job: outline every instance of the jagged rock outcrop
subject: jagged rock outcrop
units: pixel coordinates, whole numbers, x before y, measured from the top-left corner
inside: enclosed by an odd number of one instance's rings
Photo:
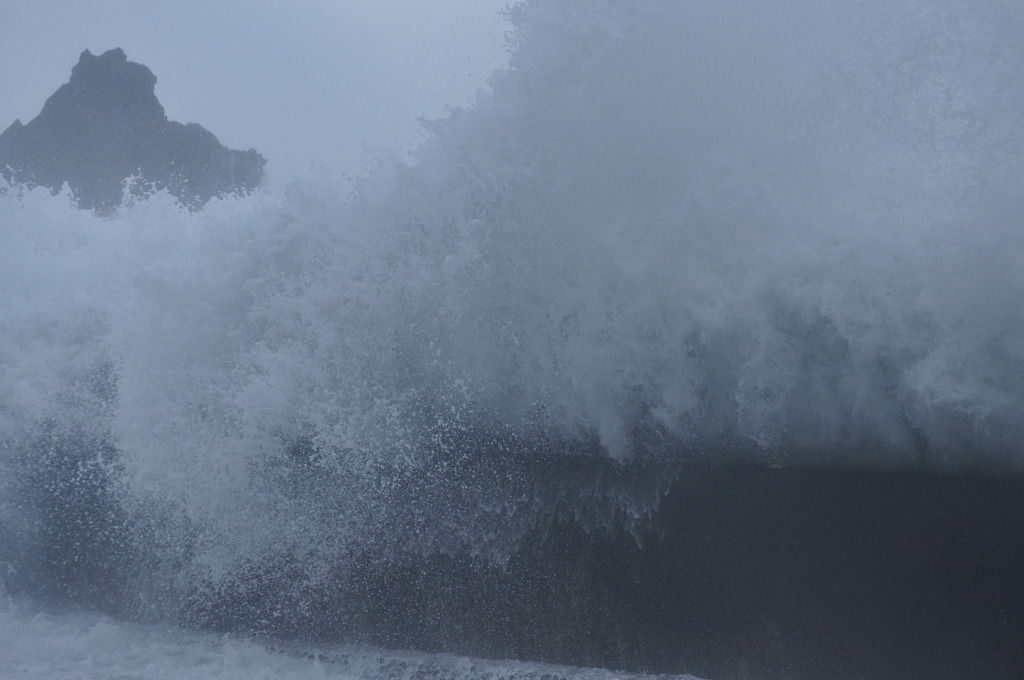
[[[185,205],[195,210],[216,195],[250,192],[261,181],[265,159],[255,150],[239,151],[225,148],[214,135],[199,125],[169,121],[153,90],[157,79],[146,66],[130,61],[119,47],[98,56],[84,50],[69,79],[47,101],[39,115],[25,126],[17,119],[0,137],[0,170],[6,180],[30,186],[45,186],[56,192],[67,182],[80,207],[109,213],[122,202],[125,179],[139,177],[132,190],[137,195],[152,188],[165,189]]]

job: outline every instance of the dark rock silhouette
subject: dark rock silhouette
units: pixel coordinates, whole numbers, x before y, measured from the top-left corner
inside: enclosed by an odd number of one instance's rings
[[[98,56],[84,50],[68,81],[50,96],[40,114],[25,126],[17,119],[0,137],[0,170],[7,181],[30,186],[45,186],[56,192],[67,182],[80,208],[111,212],[123,201],[126,178],[138,177],[131,190],[137,197],[153,188],[166,190],[191,209],[199,208],[216,195],[251,192],[261,181],[265,160],[256,150],[238,151],[221,146],[216,137],[199,125],[169,121],[154,92],[156,77],[146,66],[130,61],[119,47]]]

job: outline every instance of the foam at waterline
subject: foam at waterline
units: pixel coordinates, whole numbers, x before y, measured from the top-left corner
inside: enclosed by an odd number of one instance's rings
[[[418,673],[449,680],[653,680],[654,676],[508,661],[489,661],[448,655],[392,652],[365,647],[328,648],[294,644],[284,647],[254,640],[199,634],[166,626],[143,626],[89,614],[46,614],[1,598],[0,609],[0,671],[19,678],[47,680],[82,677],[83,673],[96,680],[130,677],[142,680],[232,679],[345,680],[372,680],[414,676]],[[698,680],[688,676],[672,676],[678,680]]]
[[[184,680],[215,679],[288,678],[292,680],[319,679],[352,679],[359,676],[313,660],[273,653],[255,643],[218,636],[204,636],[163,626],[140,626],[92,615],[52,615],[22,610],[4,599],[0,603],[0,673],[12,677],[46,680],[85,677],[98,679],[127,677]]]
[[[513,10],[519,46],[509,71],[496,74],[475,107],[436,124],[414,167],[378,172],[349,203],[301,182],[288,193],[222,201],[190,216],[161,195],[102,222],[40,192],[0,199],[4,324],[0,347],[4,485],[17,486],[42,428],[108,441],[115,447],[117,496],[130,514],[163,517],[192,545],[179,556],[199,580],[232,572],[240,559],[291,554],[311,564],[342,562],[385,533],[418,490],[438,500],[459,491],[466,458],[572,451],[613,457],[745,455],[781,462],[1021,472],[1024,353],[1021,93],[1016,84],[1023,10],[1011,3],[869,3],[833,8],[796,0],[768,7],[737,1],[720,3],[528,2]],[[501,555],[525,525],[521,478],[502,495],[497,478],[482,483],[476,514],[456,508],[390,537],[428,550],[440,543]],[[609,484],[591,493],[640,517],[654,504]],[[2,508],[9,533],[31,530],[10,503]]]

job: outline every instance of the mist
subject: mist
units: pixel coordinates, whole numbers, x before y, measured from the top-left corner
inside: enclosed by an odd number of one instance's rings
[[[14,594],[118,617],[294,643],[303,655],[315,644],[346,643],[718,677],[1016,679],[1024,619],[1019,528],[1024,518],[1024,308],[1024,89],[1024,5],[1008,2],[886,2],[527,0],[508,10],[509,48],[485,39],[498,70],[479,69],[470,81],[426,79],[439,107],[428,111],[411,154],[402,124],[388,125],[388,148],[353,182],[326,171],[189,212],[161,192],[104,217],[74,209],[67,193],[14,189],[0,199],[0,367],[0,538]],[[268,64],[260,90],[272,115],[334,127],[336,107],[320,107]],[[379,86],[397,92],[412,66],[388,58],[351,89],[376,107]],[[271,158],[285,131],[244,142],[224,134],[225,144],[257,147]],[[262,107],[228,96],[217,100],[243,118]],[[335,33],[318,23],[301,50]],[[276,53],[259,40],[255,63]],[[130,58],[163,68],[125,44]]]
[[[419,120],[443,117],[449,108],[470,105],[492,71],[507,62],[505,0],[417,2],[394,0],[337,3],[309,0],[287,4],[189,1],[169,4],[155,1],[102,0],[86,3],[59,0],[7,4],[0,30],[0,58],[8,65],[0,74],[0,127],[35,117],[47,97],[66,79],[83,49],[97,54],[121,46],[131,60],[148,66],[158,77],[156,93],[171,120],[200,123],[231,148],[256,148],[268,158],[267,181],[274,187],[317,172],[357,174],[377,157],[401,158],[426,137]]]

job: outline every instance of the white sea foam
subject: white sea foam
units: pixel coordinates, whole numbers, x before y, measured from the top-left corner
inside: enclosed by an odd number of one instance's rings
[[[219,636],[194,634],[165,626],[142,626],[93,615],[52,615],[22,611],[8,602],[0,601],[0,677],[46,680],[72,679],[113,680],[121,678],[164,680],[275,680],[352,679],[360,677],[318,660],[273,652],[256,643]]]
[[[47,614],[0,598],[0,677],[45,680],[115,680],[128,678],[138,680],[393,680],[397,678],[427,677],[450,680],[643,680],[651,676],[532,663],[491,661],[447,655],[384,651],[371,648],[350,646],[335,648],[289,645],[287,650],[269,647],[257,641],[186,631],[168,626],[138,625],[91,614]],[[699,680],[690,675],[673,677],[679,680]]]

